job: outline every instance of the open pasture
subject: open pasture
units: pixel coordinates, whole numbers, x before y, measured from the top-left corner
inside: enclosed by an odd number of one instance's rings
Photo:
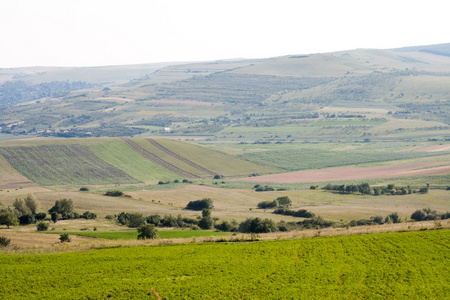
[[[278,299],[288,298],[333,299],[339,298],[380,299],[396,298],[421,299],[428,298],[445,299],[450,291],[449,276],[449,256],[450,230],[406,233],[382,234],[230,244],[187,244],[183,245],[127,247],[55,254],[35,255],[16,255],[8,254],[0,256],[3,275],[0,297],[6,299],[20,298],[35,299],[49,298],[82,299],[88,298],[107,299],[153,298],[153,290],[165,299],[196,299],[203,298],[226,299],[234,298],[259,299],[263,298]]]

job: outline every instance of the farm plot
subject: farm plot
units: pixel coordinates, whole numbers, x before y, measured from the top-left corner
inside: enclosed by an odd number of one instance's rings
[[[90,185],[99,184],[136,183],[140,182],[124,172],[105,162],[93,154],[86,146],[80,145],[52,145],[50,146],[18,147],[4,147],[0,148],[0,153],[16,170],[29,179],[41,185],[57,185],[80,184]]]
[[[447,246],[450,242],[450,230],[442,231],[384,234],[231,244],[192,244],[165,246],[127,247],[57,254],[37,255],[1,255],[0,260],[3,276],[0,298],[5,299],[25,298],[30,299],[54,298],[75,299],[124,299],[153,297],[153,288],[163,299],[289,299],[293,298],[322,299],[446,299],[450,291],[449,275],[450,251]]]
[[[235,180],[251,182],[293,183],[310,182],[342,181],[351,180],[363,180],[379,178],[391,178],[405,176],[434,175],[445,174],[450,174],[450,165],[440,166],[440,165],[442,163],[448,164],[448,162],[419,162],[418,163],[398,164],[385,166],[369,167],[354,167],[350,166],[344,167],[329,168],[317,170],[310,170],[278,174],[265,175],[256,177],[237,179]],[[439,166],[431,167],[437,165]]]
[[[181,156],[191,162],[208,170],[212,173],[227,176],[240,176],[255,173],[271,173],[279,170],[275,168],[262,166],[234,156],[228,155],[222,152],[210,149],[191,143],[183,143],[175,140],[167,139],[154,139],[153,141],[166,148],[171,150],[171,152],[178,156]]]
[[[343,166],[366,163],[381,162],[408,159],[441,155],[447,152],[401,152],[389,151],[389,149],[377,150],[361,150],[343,151],[329,150],[319,147],[313,147],[298,149],[290,149],[263,151],[243,154],[241,157],[258,164],[275,167],[291,171],[314,169]]]

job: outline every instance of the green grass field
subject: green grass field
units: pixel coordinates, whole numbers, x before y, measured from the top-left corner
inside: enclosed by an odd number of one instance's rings
[[[5,254],[0,256],[0,263],[3,275],[0,299],[40,299],[44,298],[61,299],[109,299],[154,298],[152,288],[164,299],[380,299],[446,299],[450,291],[450,270],[447,266],[450,262],[450,230],[432,231],[291,240],[229,244],[192,244],[161,246],[144,246],[126,247],[54,254],[28,255]]]
[[[117,139],[100,139],[87,144],[88,148],[101,159],[141,181],[147,183],[155,183],[160,180],[167,181],[172,181],[181,177],[178,175],[146,158],[126,144],[124,141]]]

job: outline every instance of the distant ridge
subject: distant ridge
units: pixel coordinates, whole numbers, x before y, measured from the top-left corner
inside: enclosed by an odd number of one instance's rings
[[[446,56],[450,56],[450,43],[445,43],[443,44],[428,45],[416,46],[406,47],[390,49],[389,50],[397,52],[423,52],[432,54],[437,55]]]

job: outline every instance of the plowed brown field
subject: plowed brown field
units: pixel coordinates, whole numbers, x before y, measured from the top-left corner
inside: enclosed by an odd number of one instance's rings
[[[235,179],[236,181],[257,182],[288,183],[297,183],[318,182],[333,181],[358,180],[398,177],[405,176],[430,175],[450,174],[450,166],[443,166],[442,167],[442,162],[421,162],[417,163],[399,164],[395,165],[371,167],[340,167],[315,170],[310,170],[260,176],[239,179]],[[435,165],[441,165],[441,166],[432,168]]]

